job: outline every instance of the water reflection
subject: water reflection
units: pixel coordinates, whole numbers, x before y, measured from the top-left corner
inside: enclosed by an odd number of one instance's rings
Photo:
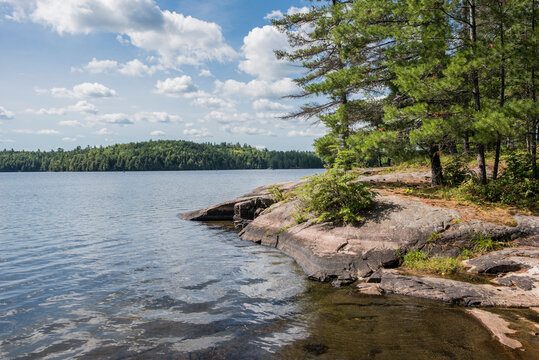
[[[201,224],[179,220],[178,212],[206,206],[249,191],[260,185],[299,178],[309,173],[305,171],[233,171],[221,172],[72,174],[0,174],[0,197],[3,201],[0,222],[0,359],[156,359],[298,359],[309,358],[332,359],[450,359],[497,359],[526,358],[530,353],[508,352],[492,341],[490,335],[458,308],[430,302],[392,297],[358,296],[352,288],[336,290],[327,285],[307,281],[302,271],[291,259],[277,251],[240,240],[230,224],[216,223]]]

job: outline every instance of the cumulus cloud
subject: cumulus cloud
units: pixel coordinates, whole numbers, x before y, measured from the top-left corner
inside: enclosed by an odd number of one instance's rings
[[[143,63],[137,59],[133,60],[121,65],[118,71],[121,74],[129,76],[139,76],[152,75],[159,67],[153,66],[151,67]]]
[[[37,115],[64,115],[70,112],[76,112],[90,114],[97,114],[98,111],[96,106],[86,101],[82,100],[75,104],[67,107],[59,108],[51,108],[47,109],[43,108],[38,110],[31,109],[27,109],[26,112],[31,113]]]
[[[291,6],[287,11],[287,15],[292,15],[300,13],[304,14],[309,12],[311,10],[307,7],[302,7],[300,8],[295,6]],[[279,10],[273,10],[264,17],[264,19],[272,20],[273,19],[280,19],[284,17],[284,14]]]
[[[10,111],[1,106],[0,107],[0,120],[10,120],[14,118],[14,113]]]
[[[225,125],[220,128],[220,129],[231,134],[251,135],[255,135],[274,136],[272,132],[265,129],[243,126],[239,126]]]
[[[142,112],[135,114],[134,118],[138,121],[146,121],[152,123],[166,123],[179,122],[182,120],[179,116],[166,113],[167,112]]]
[[[79,126],[83,126],[83,124],[76,120],[65,120],[57,122],[59,123],[57,124],[61,126],[74,127]]]
[[[90,72],[91,73],[102,73],[116,70],[118,66],[118,62],[113,60],[98,60],[94,57],[92,61],[91,61],[84,67],[86,71]]]
[[[275,19],[279,19],[283,18],[284,14],[279,10],[273,10],[264,17],[264,19],[270,20]]]
[[[167,134],[163,131],[157,130],[155,131],[153,131],[149,134],[152,136],[163,136]]]
[[[244,38],[244,43],[242,49],[245,59],[239,63],[239,69],[244,72],[262,79],[271,80],[278,79],[292,72],[297,71],[290,62],[283,60],[278,60],[273,52],[276,50],[289,50],[290,48],[285,34],[280,32],[273,26],[268,25],[261,28],[257,27],[250,31],[248,35]]]
[[[201,92],[199,97],[198,95],[191,103],[193,105],[200,106],[206,108],[212,109],[233,110],[235,105],[229,101],[226,101],[220,98],[212,96]]]
[[[204,117],[204,120],[209,121],[217,121],[218,123],[227,124],[232,123],[245,122],[250,120],[253,118],[247,113],[236,113],[238,112],[230,113],[219,111],[212,111]]]
[[[95,74],[116,72],[128,76],[137,76],[139,77],[154,74],[156,71],[164,69],[159,65],[154,65],[150,66],[137,59],[132,60],[122,64],[114,60],[98,60],[94,57],[93,60],[81,68],[72,68],[71,72],[81,72],[86,71]]]
[[[114,133],[112,132],[106,128],[102,128],[97,131],[96,130],[96,134],[101,135],[111,135]]]
[[[183,135],[188,135],[196,138],[205,137],[207,137],[211,135],[207,128],[202,128],[200,129],[185,129],[183,133],[185,134]]]
[[[113,97],[117,95],[116,91],[109,88],[99,83],[90,83],[86,82],[86,83],[79,84],[74,86],[73,89],[61,88],[53,88],[49,90],[37,89],[38,93],[46,94],[50,94],[55,97],[64,98],[108,98]]]
[[[153,51],[159,54],[163,64],[173,67],[183,64],[197,64],[206,60],[224,61],[235,57],[237,53],[226,43],[219,25],[181,14],[160,9],[155,0],[19,0],[1,0],[10,4],[13,10],[11,17],[14,21],[26,18],[34,22],[51,28],[60,34],[68,33],[70,34],[89,33],[105,31],[119,34],[122,43],[129,41],[132,45],[148,51]]]
[[[286,105],[278,102],[273,102],[267,99],[259,99],[253,102],[253,109],[257,110],[258,111],[265,111],[284,110],[289,110],[293,108],[294,107],[290,105]]]
[[[310,128],[306,130],[292,130],[288,132],[287,136],[292,137],[319,137],[324,135],[324,132],[320,131],[316,131]]]
[[[36,130],[32,129],[17,129],[13,130],[14,133],[27,134],[49,135],[55,135],[60,134],[60,132],[56,130],[52,129],[40,129]]]
[[[122,113],[108,113],[110,114],[105,114],[89,118],[87,119],[93,122],[104,123],[108,124],[124,126],[125,125],[131,125],[135,123],[129,115]]]
[[[68,142],[75,142],[78,140],[75,138],[69,137],[66,137],[62,138],[63,141]]]
[[[181,75],[183,76],[172,78],[168,78],[165,80],[161,80],[157,81],[154,92],[160,94],[170,97],[185,97],[186,94],[195,93],[198,89],[194,84],[191,77],[187,75]]]
[[[201,69],[199,73],[199,76],[204,77],[213,77],[213,75],[210,70],[206,69]]]
[[[230,101],[226,101],[220,98],[198,89],[198,88],[193,82],[192,78],[186,74],[182,76],[173,78],[169,78],[165,80],[159,80],[155,86],[154,93],[161,94],[170,97],[192,99],[192,105],[213,109],[230,110],[234,110],[234,103]]]
[[[274,99],[281,98],[284,96],[298,93],[299,89],[290,77],[274,81],[262,80],[253,80],[248,83],[230,79],[224,82],[218,81],[215,82],[215,91],[226,96],[238,96],[244,98],[258,99],[259,98],[269,98]]]

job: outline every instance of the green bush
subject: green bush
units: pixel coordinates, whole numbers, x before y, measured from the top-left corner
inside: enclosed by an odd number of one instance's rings
[[[524,153],[512,153],[507,160],[507,167],[499,178],[491,181],[486,185],[481,185],[471,181],[464,183],[459,189],[460,193],[466,198],[474,202],[479,203],[489,202],[494,203],[498,203],[536,210],[539,205],[539,181],[531,179],[531,157]]]
[[[454,158],[449,163],[445,165],[444,169],[444,173],[443,175],[445,184],[451,186],[457,186],[468,180],[472,179],[473,174],[460,159]]]
[[[520,181],[532,178],[532,158],[529,154],[522,152],[514,152],[509,155],[506,162],[507,166],[500,177],[500,180],[507,182],[511,182]]]
[[[310,177],[308,182],[298,189],[297,193],[300,200],[305,211],[317,215],[317,222],[328,221],[334,221],[351,224],[360,222],[363,218],[359,215],[363,210],[368,208],[372,205],[376,192],[372,191],[364,184],[356,182],[357,174],[330,168],[326,173]]]

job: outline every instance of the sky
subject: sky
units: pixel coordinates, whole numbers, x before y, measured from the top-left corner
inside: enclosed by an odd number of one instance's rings
[[[324,134],[324,128],[309,121],[279,119],[283,115],[298,109],[302,101],[282,98],[299,91],[292,79],[303,73],[300,66],[276,59],[273,53],[275,49],[288,49],[287,37],[271,26],[270,19],[279,17],[283,14],[306,11],[312,2],[304,0],[0,0],[0,149],[31,150],[69,149],[90,146],[164,139],[219,143],[224,142],[240,143],[275,150],[312,150],[313,139]]]

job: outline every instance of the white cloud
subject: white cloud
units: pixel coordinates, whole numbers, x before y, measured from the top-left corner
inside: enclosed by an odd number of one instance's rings
[[[292,137],[319,137],[324,135],[324,132],[320,132],[314,131],[310,128],[306,130],[292,130],[288,132],[287,136]]]
[[[216,121],[219,123],[227,124],[230,123],[245,122],[250,120],[253,118],[247,113],[228,113],[220,111],[212,111],[205,116],[203,120],[210,121]]]
[[[185,134],[183,135],[190,135],[190,136],[198,138],[203,137],[207,137],[211,135],[207,128],[203,128],[199,129],[185,129],[183,133]]]
[[[94,57],[89,63],[83,66],[84,70],[95,74],[116,72],[128,76],[137,76],[139,77],[153,74],[157,71],[163,69],[163,67],[158,65],[149,66],[137,59],[121,64],[114,60],[98,60]],[[71,72],[82,72],[82,69],[72,67]]]
[[[67,137],[62,138],[63,141],[68,142],[76,142],[77,140],[77,138]]]
[[[149,134],[152,136],[163,136],[167,134],[163,131],[157,130],[155,131],[153,131]]]
[[[192,127],[196,124],[192,122],[188,123],[186,123],[185,126],[187,128]]]
[[[100,130],[96,131],[96,134],[101,135],[111,135],[114,133],[110,131],[106,128],[101,128]]]
[[[259,150],[263,150],[268,148],[264,145],[255,145],[255,148]]]
[[[285,60],[278,60],[273,52],[276,50],[289,50],[290,48],[286,35],[280,32],[273,26],[268,25],[261,28],[258,27],[251,30],[248,35],[244,38],[244,43],[242,49],[245,59],[239,63],[239,69],[246,73],[265,80],[272,80],[279,79],[288,74],[298,70],[291,63]]]
[[[137,59],[128,62],[122,65],[118,71],[121,74],[129,76],[139,76],[152,75],[156,71],[157,67],[150,67]]]
[[[116,70],[118,66],[118,62],[113,60],[98,60],[94,57],[92,61],[91,61],[84,67],[86,71],[90,72],[91,73],[103,73]]]
[[[152,123],[166,123],[179,122],[182,120],[179,116],[166,113],[167,112],[142,112],[135,114],[134,118],[138,121],[146,121]]]
[[[199,76],[204,77],[213,77],[213,75],[210,70],[206,69],[201,69],[199,73]]]
[[[191,102],[192,105],[200,106],[206,108],[212,109],[233,110],[235,105],[229,101],[226,101],[222,99],[217,97],[209,96],[209,94],[202,93]]]
[[[220,129],[227,132],[231,134],[253,135],[260,135],[271,136],[275,135],[272,132],[265,129],[257,128],[242,126],[237,126],[225,125],[220,128]]]
[[[98,111],[95,105],[83,100],[81,100],[75,104],[67,107],[61,108],[51,108],[47,109],[43,108],[38,110],[31,109],[27,109],[26,112],[31,113],[37,115],[64,115],[69,112],[75,112],[91,114],[96,114]]]
[[[49,135],[55,135],[60,134],[60,132],[56,130],[52,129],[41,129],[37,130],[31,129],[17,129],[12,131],[15,133],[26,134],[30,134]]]
[[[193,99],[191,103],[193,105],[213,109],[230,110],[234,110],[234,103],[230,101],[226,101],[220,98],[198,89],[198,88],[193,82],[192,78],[187,75],[182,75],[181,77],[169,78],[165,80],[159,80],[155,86],[154,93],[161,94],[169,97]]]
[[[107,98],[116,96],[116,91],[109,88],[99,83],[86,83],[79,84],[74,86],[73,89],[61,88],[53,88],[49,90],[37,89],[36,90],[38,93],[43,94],[48,93],[55,97],[64,98]]]
[[[234,80],[231,79],[224,82],[219,81],[215,81],[216,93],[226,96],[238,96],[244,98],[249,98],[253,99],[262,98],[267,98],[276,99],[284,96],[298,93],[298,88],[291,78],[284,78],[276,81],[260,80],[253,80],[247,83]]]
[[[253,109],[259,111],[270,110],[268,111],[277,110],[289,110],[293,108],[293,106],[271,101],[267,99],[259,99],[253,102]]]
[[[17,141],[10,139],[6,139],[0,138],[0,143],[14,143]]]
[[[88,120],[92,121],[93,122],[104,123],[108,124],[124,126],[125,125],[130,125],[134,124],[134,122],[130,116],[126,114],[122,113],[108,113],[110,114],[105,114],[88,118]]]
[[[10,120],[14,118],[14,113],[10,111],[1,106],[0,107],[0,120]]]
[[[272,20],[273,19],[279,19],[283,18],[284,14],[279,10],[273,10],[264,17],[264,19]]]
[[[79,126],[83,126],[79,121],[75,120],[63,120],[58,122],[58,125],[63,126],[74,127]]]
[[[235,57],[236,53],[225,41],[221,29],[217,24],[200,20],[192,17],[160,9],[154,0],[1,0],[10,3],[14,11],[11,16],[14,20],[28,18],[32,21],[50,27],[60,34],[67,33],[71,34],[100,32],[105,31],[119,34],[122,42],[129,42],[135,46],[148,51],[154,51],[159,54],[163,63],[173,67],[183,64],[192,64],[207,60],[215,60],[222,61]]]
[[[300,13],[307,13],[311,10],[307,7],[304,7],[300,8],[293,6],[288,9],[287,13],[288,15],[292,15]],[[279,10],[273,10],[264,17],[264,19],[272,20],[273,19],[280,19],[284,17],[284,14]]]
[[[197,87],[194,85],[191,77],[187,75],[181,75],[183,76],[172,78],[168,78],[162,81],[161,80],[157,81],[154,92],[160,94],[170,97],[183,97],[190,93],[194,93],[197,91]]]

